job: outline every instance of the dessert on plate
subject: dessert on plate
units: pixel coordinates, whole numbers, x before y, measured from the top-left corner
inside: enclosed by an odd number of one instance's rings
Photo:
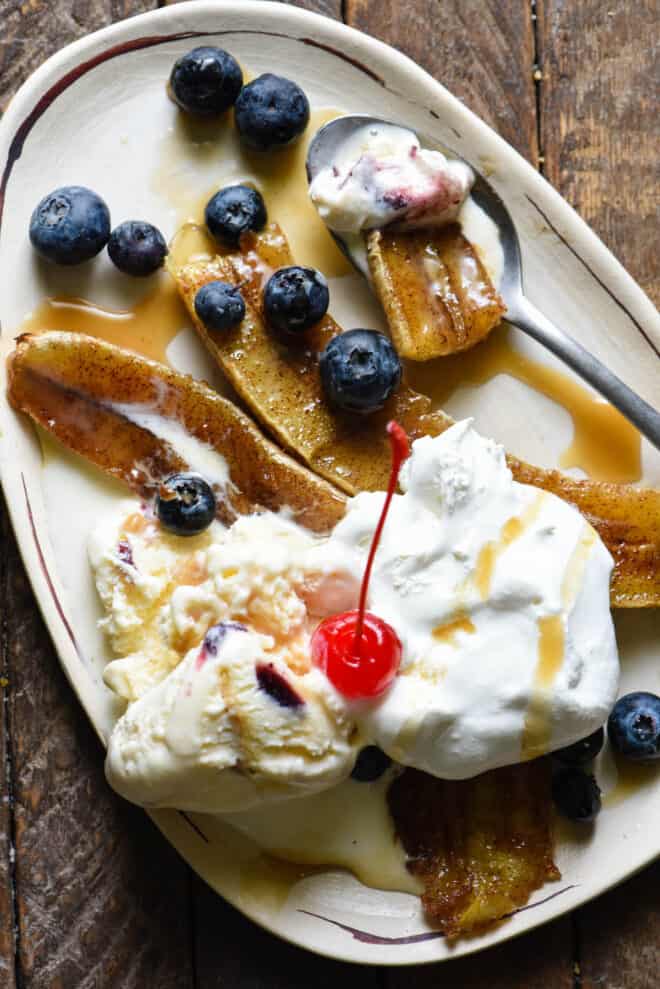
[[[134,804],[225,816],[240,829],[273,813],[285,831],[316,795],[340,793],[348,781],[388,805],[392,843],[405,859],[430,921],[451,937],[482,929],[516,911],[542,883],[555,879],[552,803],[573,820],[592,821],[600,806],[598,784],[583,768],[602,745],[605,721],[616,750],[645,761],[660,752],[660,700],[645,692],[616,701],[619,663],[609,605],[634,607],[659,603],[660,493],[576,479],[521,463],[476,430],[469,419],[455,423],[407,385],[402,357],[419,360],[476,345],[504,314],[493,274],[461,225],[472,180],[469,166],[415,145],[395,127],[363,135],[311,189],[312,200],[336,231],[365,239],[371,275],[392,335],[361,328],[344,331],[327,312],[332,290],[321,272],[298,265],[259,190],[242,182],[219,189],[206,204],[205,225],[218,253],[179,262],[153,224],[132,220],[112,230],[108,211],[99,195],[76,186],[56,190],[36,207],[29,232],[35,249],[54,264],[78,264],[107,245],[112,262],[128,276],[144,277],[166,264],[204,344],[250,414],[187,374],[87,335],[57,331],[21,335],[9,362],[9,400],[55,438],[125,484],[128,496],[90,532],[89,557],[114,657],[103,676],[122,709],[108,742],[106,773],[111,786]],[[293,81],[267,74],[243,86],[241,69],[227,52],[204,46],[178,60],[170,77],[170,94],[186,114],[220,116],[235,104],[235,126],[244,145],[268,155],[298,140],[310,120],[308,98]]]
[[[426,360],[468,349],[478,343],[499,323],[505,309],[482,258],[461,229],[478,208],[468,198],[475,176],[466,162],[446,158],[441,151],[424,149],[409,130],[382,122],[361,127],[341,144],[332,165],[320,170],[310,185],[310,197],[329,228],[353,245],[362,237],[373,286],[384,309],[392,337],[400,356],[413,360]]]

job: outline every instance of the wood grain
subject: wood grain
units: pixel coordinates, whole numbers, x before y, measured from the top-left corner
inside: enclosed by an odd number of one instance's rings
[[[660,860],[656,864],[622,886],[611,891],[581,909],[578,914],[580,969],[583,989],[656,989],[660,981]]]
[[[156,0],[75,0],[64,2],[49,0],[0,0],[0,111],[4,110],[11,96],[28,75],[51,54],[70,42],[90,32],[113,22],[158,6]]]
[[[415,4],[386,0],[347,0],[348,22],[404,51],[474,110],[536,166],[537,144],[533,66],[535,57],[530,5],[524,0],[498,2],[417,0]],[[570,920],[565,919],[490,951],[488,955],[412,970],[391,970],[387,977],[387,989],[405,989],[413,983],[421,989],[445,985],[471,989],[519,989],[570,989],[573,985],[573,951]]]
[[[571,947],[570,919],[565,917],[483,953],[434,966],[389,970],[385,989],[409,989],[414,985],[415,989],[490,989],[574,989],[573,961]]]
[[[655,49],[657,38],[657,4],[652,0],[614,0],[605,4],[589,0],[569,4],[559,0],[538,0],[538,44],[540,59],[540,134],[546,176],[589,223],[656,303],[660,303],[660,269],[657,258],[657,164],[660,148],[656,92],[660,81],[660,66]],[[582,908],[576,915],[577,948],[584,989],[649,989],[657,984],[660,967],[660,872],[657,865],[631,881]]]
[[[21,977],[22,989],[145,989],[294,989],[342,984],[348,989],[452,986],[461,989],[563,989],[573,986],[571,922],[565,918],[476,957],[424,968],[385,971],[332,963],[279,942],[242,917],[190,874],[141,812],[115,799],[101,774],[102,753],[59,668],[11,538],[3,506],[0,587],[4,607],[3,662],[9,673],[8,698],[0,728],[0,985],[15,989],[11,873],[5,747],[11,746],[13,757]],[[592,0],[538,0],[538,45],[542,61],[540,130],[547,176],[580,211],[656,299],[660,298],[651,197],[657,156],[657,122],[651,96],[653,0],[615,0],[603,6]],[[538,155],[533,72],[535,57],[531,3],[523,0],[298,0],[296,5],[338,18],[390,42],[417,60],[536,164]],[[652,989],[659,967],[658,865],[579,911],[577,919],[583,989]],[[159,5],[155,0],[0,0],[0,109],[42,59],[72,39],[122,17]]]
[[[382,972],[377,969],[343,963],[324,958],[286,943],[259,928],[222,900],[199,879],[195,878],[196,973],[198,989],[340,989],[382,989]]]
[[[658,8],[656,0],[611,0],[604,4],[595,0],[567,3],[562,0],[539,0],[538,30],[542,77],[540,90],[541,136],[547,177],[588,222],[657,303],[660,303],[660,267],[657,260],[658,200],[658,157],[660,150],[657,97],[660,80],[660,61],[657,56]]]
[[[38,611],[12,536],[4,543],[9,577],[4,605],[11,620],[6,659],[10,674],[9,723],[13,757],[19,945],[23,989],[46,986],[142,989],[149,984],[164,989],[187,989],[192,986],[191,932],[189,922],[189,883],[186,868],[174,851],[157,832],[144,813],[120,800],[108,787],[103,776],[103,752],[61,670]]]
[[[12,795],[13,777],[11,771],[7,733],[8,723],[8,702],[10,685],[7,658],[7,623],[4,615],[0,631],[0,984],[8,989],[15,989],[15,956],[13,886],[14,856],[11,838],[12,828]],[[7,554],[0,553],[0,603],[6,600],[9,576]],[[10,536],[8,520],[5,513],[0,513],[0,545],[5,546]]]
[[[416,61],[480,116],[536,166],[537,150],[533,72],[534,50],[530,3],[525,0],[407,0],[346,0],[347,23],[391,44]]]
[[[9,677],[7,716],[13,758],[14,824],[16,835],[16,891],[18,907],[19,962],[23,989],[90,987],[158,987],[187,989],[193,985],[190,919],[190,886],[187,868],[141,812],[117,799],[108,788],[102,772],[103,753],[63,675],[38,612],[9,530],[3,504],[6,633],[3,654]],[[80,2],[55,4],[33,0],[0,0],[0,91],[3,103],[43,59],[70,41],[119,18],[156,6],[155,2]],[[7,805],[3,801],[0,879],[0,938],[2,985],[12,985],[14,965],[10,883],[7,876],[9,823]]]
[[[336,19],[341,19],[342,0],[277,0],[280,2],[295,6]],[[161,0],[160,6],[171,5],[178,3],[187,2],[187,0]]]
[[[281,2],[289,3],[291,5],[336,19],[341,19],[342,15],[342,0],[281,0]]]

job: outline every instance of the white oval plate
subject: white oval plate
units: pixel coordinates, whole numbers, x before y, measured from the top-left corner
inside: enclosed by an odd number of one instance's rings
[[[298,80],[314,104],[390,117],[449,147],[489,173],[490,179],[511,209],[521,237],[527,289],[534,304],[567,328],[650,401],[655,395],[660,324],[650,301],[576,214],[518,154],[421,69],[393,49],[331,20],[276,3],[195,2],[163,8],[99,31],[60,51],[34,73],[14,98],[0,128],[0,314],[5,352],[23,318],[45,294],[70,293],[123,309],[145,288],[114,274],[105,256],[74,271],[54,271],[36,261],[27,239],[28,216],[39,198],[58,184],[90,184],[106,198],[116,220],[136,216],[152,219],[170,237],[176,226],[175,210],[157,192],[153,174],[163,169],[163,139],[172,129],[177,111],[164,96],[164,83],[175,58],[198,43],[219,44],[233,52],[252,73],[275,71]],[[426,926],[416,897],[367,889],[347,874],[336,872],[306,877],[282,896],[245,891],[241,868],[256,852],[226,826],[215,826],[211,835],[176,811],[153,814],[158,826],[197,872],[248,916],[286,939],[329,956],[362,963],[405,964],[439,960],[479,950],[549,920],[595,896],[651,861],[660,849],[658,830],[646,825],[660,817],[660,792],[651,775],[647,786],[602,814],[592,836],[561,835],[558,854],[563,880],[536,892],[530,905],[486,936],[465,940],[452,947]],[[35,593],[67,675],[101,738],[106,738],[116,714],[99,674],[109,657],[96,623],[99,613],[84,549],[89,528],[119,490],[61,452],[44,459],[31,426],[7,407],[3,389],[0,408],[2,480],[20,547]],[[515,453],[550,466],[571,436],[566,412],[506,377],[457,395],[449,411],[472,414]],[[659,689],[657,658],[653,656],[654,613],[629,613],[618,616],[624,688]],[[351,277],[336,292],[343,324],[362,322],[371,305],[366,288]],[[168,353],[174,364],[213,380],[213,373],[193,335],[184,331]],[[643,453],[645,481],[660,483],[660,457],[645,445]],[[603,787],[614,785],[612,766],[598,767]],[[530,343],[521,342],[536,358],[553,363]],[[214,178],[209,172],[200,180],[200,195]]]

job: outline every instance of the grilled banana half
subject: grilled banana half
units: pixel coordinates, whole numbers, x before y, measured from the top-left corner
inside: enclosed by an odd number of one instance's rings
[[[527,902],[531,893],[546,882],[560,879],[560,874],[552,859],[551,806],[549,798],[550,768],[548,760],[539,760],[489,772],[475,779],[458,781],[439,780],[417,770],[407,769],[393,781],[388,792],[388,803],[399,838],[408,856],[408,868],[423,881],[422,902],[427,916],[450,938],[481,930],[510,915]]]
[[[298,464],[265,438],[249,418],[207,386],[158,363],[92,337],[58,331],[20,337],[9,360],[8,397],[14,408],[27,414],[62,443],[123,483],[142,498],[152,500],[162,480],[173,473],[185,470],[199,471],[214,483],[220,521],[230,525],[237,516],[265,508],[276,511],[287,505],[301,524],[315,532],[327,532],[344,514],[346,500],[342,494]]]
[[[319,533],[329,530],[345,512],[345,496],[276,448],[241,411],[205,385],[143,357],[84,335],[51,332],[20,338],[9,362],[9,397],[14,408],[25,413],[62,442],[144,498],[153,498],[161,479],[174,471],[189,469],[217,474],[218,517],[225,523],[262,507],[276,510],[287,505],[300,523]],[[559,875],[553,863],[549,782],[543,759],[455,784],[446,784],[417,772],[405,771],[391,790],[389,801],[397,832],[410,858],[411,869],[424,880],[424,904],[432,920],[451,937],[487,926],[525,903],[533,890]],[[367,461],[366,447],[360,452],[363,463]],[[506,807],[500,795],[507,793]]]
[[[373,230],[366,235],[367,255],[374,288],[385,312],[394,344],[402,357],[416,361],[423,361],[465,350],[477,344],[498,324],[506,309],[475,250],[462,234],[457,224],[438,229],[404,232]]]
[[[432,411],[431,399],[403,385],[380,413],[362,419],[332,411],[325,402],[318,372],[318,353],[341,328],[328,315],[299,342],[286,346],[266,328],[262,313],[261,286],[273,269],[294,263],[286,239],[278,225],[272,224],[238,253],[190,263],[173,272],[196,329],[240,397],[280,444],[297,456],[314,471],[348,493],[386,488],[391,461],[383,427],[390,418],[398,419],[413,440],[421,435],[438,435],[452,424],[452,419],[440,410]],[[571,478],[553,470],[542,469],[508,457],[515,479],[551,491],[576,506],[599,533],[615,560],[610,600],[614,607],[647,607],[660,605],[660,491]],[[241,284],[247,311],[245,320],[233,330],[216,333],[207,331],[194,312],[194,296],[201,285],[215,279]]]

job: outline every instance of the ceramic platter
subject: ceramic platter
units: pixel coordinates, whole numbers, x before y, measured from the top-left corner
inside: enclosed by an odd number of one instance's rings
[[[0,315],[5,352],[25,317],[46,296],[72,294],[123,311],[149,289],[113,272],[105,254],[79,269],[55,270],[37,262],[27,240],[28,216],[39,198],[56,186],[75,183],[91,186],[108,201],[114,222],[135,217],[149,219],[172,237],[190,202],[241,174],[241,167],[185,131],[163,88],[174,59],[198,43],[217,44],[230,50],[253,76],[268,70],[294,78],[307,91],[313,107],[386,116],[453,150],[484,171],[512,211],[521,239],[527,292],[538,308],[570,331],[651,402],[656,395],[660,324],[650,301],[576,214],[526,162],[437,82],[395,50],[342,25],[280,3],[196,2],[170,6],[97,32],[59,52],[36,71],[12,101],[0,127]],[[659,851],[660,796],[657,775],[622,799],[611,799],[590,833],[560,832],[558,856],[563,879],[536,892],[528,906],[486,936],[460,941],[453,948],[426,925],[416,896],[371,890],[343,871],[321,872],[283,886],[274,880],[245,883],[246,871],[258,850],[229,827],[168,811],[153,814],[157,825],[188,862],[212,887],[260,924],[290,941],[333,957],[364,963],[403,964],[436,961],[481,949],[547,921],[597,895],[648,863]],[[116,715],[100,674],[109,656],[96,624],[99,613],[84,548],[91,525],[122,492],[61,451],[41,446],[31,426],[7,407],[2,386],[2,480],[13,522],[34,591],[68,677],[101,738],[106,738]],[[545,466],[556,465],[571,442],[572,419],[560,405],[512,377],[499,375],[480,387],[467,386],[456,391],[447,405],[454,416],[474,415],[477,425],[522,457]],[[616,617],[622,660],[622,689],[660,689],[657,655],[658,613],[629,611]],[[365,284],[336,265],[331,282],[332,309],[343,325],[383,325]],[[215,383],[219,381],[182,315],[180,331],[167,351],[172,364]],[[660,456],[642,444],[642,472],[645,483],[660,484]],[[553,370],[559,367],[531,342],[513,340],[521,353]],[[299,262],[314,261],[314,252],[300,230],[291,232]],[[616,767],[605,762],[597,768],[604,791],[616,786]],[[267,206],[278,219],[278,180],[272,183]]]

